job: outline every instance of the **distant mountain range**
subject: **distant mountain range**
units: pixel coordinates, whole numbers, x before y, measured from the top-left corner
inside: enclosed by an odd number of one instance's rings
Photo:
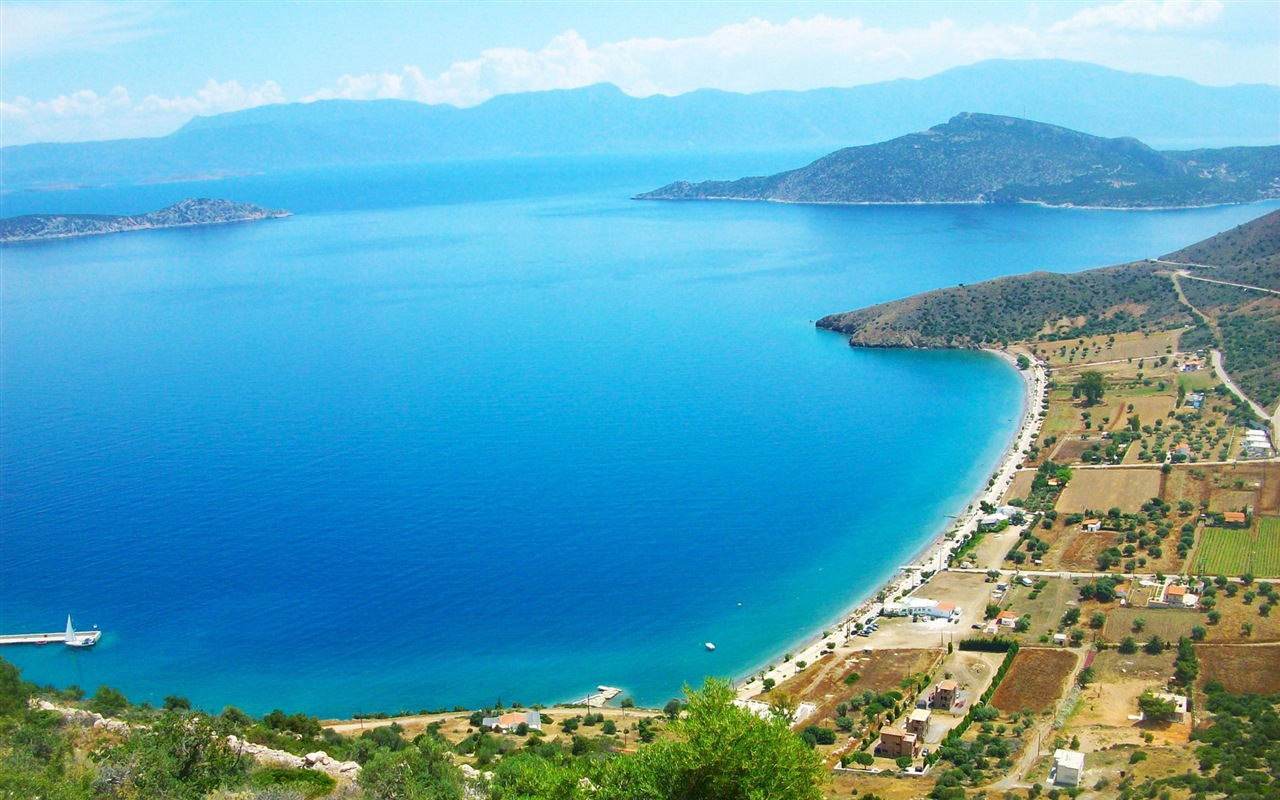
[[[469,109],[402,101],[337,101],[265,106],[191,121],[175,133],[157,138],[62,144],[37,144],[0,148],[0,177],[6,190],[167,180],[333,166],[520,156],[711,151],[821,150],[875,142],[914,131],[967,110],[1032,118],[1108,136],[1133,136],[1170,148],[1280,143],[1280,87],[1261,85],[1206,87],[1186,80],[1120,72],[1093,65],[1062,61],[988,61],[919,80],[899,80],[850,88],[739,94],[706,89],[674,97],[632,98],[609,84],[573,90],[502,95]]]
[[[640,199],[698,200],[727,199],[817,203],[949,203],[1036,202],[1048,204],[1124,208],[1157,208],[1251,202],[1280,196],[1280,146],[1160,152],[1132,138],[1107,139],[1039,122],[985,114],[961,113],[943,125],[881,143],[839,150],[802,168],[769,176],[697,183],[680,181],[636,197]]]
[[[106,234],[148,229],[195,226],[278,218],[290,216],[290,212],[264,208],[248,203],[238,203],[222,199],[187,199],[163,209],[139,215],[121,216],[97,215],[29,215],[0,219],[0,243]]]

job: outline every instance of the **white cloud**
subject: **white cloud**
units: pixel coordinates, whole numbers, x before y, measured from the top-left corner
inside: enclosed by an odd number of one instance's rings
[[[917,78],[991,58],[1062,58],[1092,62],[1124,69],[1138,62],[1148,71],[1188,75],[1194,54],[1212,52],[1216,44],[1198,29],[1193,37],[1168,38],[1213,24],[1224,11],[1218,0],[1127,0],[1081,8],[1066,19],[965,25],[945,18],[924,26],[895,29],[874,26],[859,18],[814,17],[777,22],[756,18],[718,28],[700,37],[627,39],[593,45],[572,29],[552,38],[542,49],[497,48],[482,51],[475,59],[456,62],[432,77],[413,64],[393,72],[342,75],[334,84],[302,96],[297,100],[395,98],[470,107],[503,93],[574,88],[610,81],[631,95],[678,94],[705,87],[743,92],[855,85],[898,78]],[[9,143],[166,134],[197,114],[210,114],[289,100],[272,80],[251,89],[210,81],[204,88],[183,97],[148,96],[135,103],[123,87],[100,96],[88,90],[41,102],[20,98],[0,105],[1,136]],[[139,25],[119,22],[117,6],[92,5],[76,19],[97,27],[99,38],[136,33]],[[52,13],[42,17],[45,29],[66,30],[65,18]],[[19,34],[15,41],[34,48],[32,37]],[[18,5],[21,13],[32,13],[32,6]]]
[[[622,40],[593,47],[575,31],[566,31],[537,51],[510,48],[485,50],[477,59],[455,63],[434,78],[425,77],[419,68],[407,65],[401,72],[343,76],[336,85],[307,95],[303,100],[397,98],[470,107],[502,93],[575,88],[608,81],[632,95],[677,94],[705,87],[747,92],[769,89],[800,89],[857,84],[906,76],[919,78],[948,67],[995,57],[1044,55],[1033,30],[1016,26],[984,26],[967,29],[947,20],[923,28],[891,31],[866,25],[860,18],[837,19],[821,15],[810,19],[776,23],[757,18],[719,28],[705,36],[673,39],[654,38]]]
[[[120,44],[135,41],[155,33],[154,20],[161,11],[157,3],[58,2],[38,3],[0,2],[0,60],[51,55],[55,53],[105,49]]]
[[[117,86],[104,95],[85,90],[43,101],[33,101],[21,95],[8,102],[0,102],[0,145],[40,141],[68,141],[160,135],[172,131],[197,115],[209,115],[286,101],[281,88],[271,80],[248,90],[235,81],[221,83],[212,80],[192,95],[166,98],[151,94],[136,102],[125,87]]]
[[[1051,34],[1106,30],[1119,30],[1152,33],[1160,31],[1198,28],[1216,21],[1222,10],[1222,4],[1216,0],[1122,0],[1122,2],[1084,9],[1068,19],[1054,24],[1050,29]]]

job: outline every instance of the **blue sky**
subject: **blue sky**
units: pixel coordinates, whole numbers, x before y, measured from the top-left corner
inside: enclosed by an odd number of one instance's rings
[[[274,102],[390,97],[468,106],[506,92],[570,88],[608,80],[632,95],[675,94],[708,87],[744,92],[854,85],[903,77],[918,78],[990,58],[1060,58],[1090,62],[1124,70],[1182,77],[1212,85],[1280,82],[1280,3],[1207,0],[1120,0],[1116,2],[795,2],[634,3],[612,2],[505,3],[297,2],[3,2],[0,7],[0,144],[166,135],[197,114],[213,114]]]

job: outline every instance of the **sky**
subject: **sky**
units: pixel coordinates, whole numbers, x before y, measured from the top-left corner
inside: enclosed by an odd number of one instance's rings
[[[741,92],[844,87],[901,78],[920,78],[990,58],[1054,58],[1088,62],[1126,71],[1180,77],[1215,86],[1243,83],[1280,84],[1280,3],[1275,0],[1119,0],[1115,2],[774,2],[245,2],[25,2],[0,0],[0,145],[166,135],[192,118],[272,103],[385,97],[470,107],[498,94],[614,83],[630,95],[679,94],[705,87]]]

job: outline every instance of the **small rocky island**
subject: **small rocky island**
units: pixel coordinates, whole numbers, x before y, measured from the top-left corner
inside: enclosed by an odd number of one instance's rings
[[[698,200],[769,200],[779,202],[857,204],[984,203],[1030,202],[1054,206],[1080,206],[1110,208],[1165,208],[1253,202],[1280,196],[1280,147],[1241,147],[1184,151],[1158,151],[1133,138],[1104,138],[1030,120],[976,113],[961,113],[942,125],[884,142],[836,151],[802,168],[768,176],[696,183],[680,181],[640,195],[635,199]]]
[[[138,230],[218,224],[279,218],[291,216],[289,211],[263,208],[253,204],[232,202],[228,200],[199,198],[183,200],[160,210],[138,215],[121,216],[77,214],[48,214],[26,215],[0,219],[0,243],[5,243],[115,233]]]

